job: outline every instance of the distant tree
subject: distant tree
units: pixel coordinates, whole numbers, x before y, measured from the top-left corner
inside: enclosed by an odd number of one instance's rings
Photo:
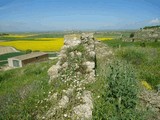
[[[27,49],[26,52],[26,54],[31,53],[33,51],[31,49]]]
[[[136,33],[131,33],[130,36],[130,38],[133,38],[135,34]]]
[[[0,33],[0,36],[4,36],[9,35],[8,33]]]

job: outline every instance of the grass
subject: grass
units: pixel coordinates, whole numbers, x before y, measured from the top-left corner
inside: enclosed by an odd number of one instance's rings
[[[102,119],[107,120],[113,120],[113,119],[117,120],[138,119],[143,119],[143,116],[139,115],[144,112],[140,110],[136,110],[137,105],[138,107],[138,102],[139,102],[137,97],[138,93],[138,90],[137,81],[134,74],[133,70],[127,65],[122,63],[123,62],[114,62],[110,67],[110,68],[106,66],[105,65],[106,69],[103,73],[103,74],[107,74],[105,76],[101,76],[102,73],[99,73],[100,77],[97,78],[97,82],[99,82],[101,81],[101,85],[100,83],[98,83],[98,85],[100,84],[100,91],[99,89],[98,93],[94,93],[96,96],[94,101],[93,120],[98,120]]]
[[[135,31],[110,31],[104,32],[106,31],[99,31],[101,32],[96,32],[94,35],[95,38],[99,38],[104,37],[109,38],[107,37],[114,38],[118,38],[122,35],[126,37],[127,37],[133,32]]]
[[[121,59],[126,61],[134,66],[136,70],[138,75],[138,79],[143,81],[143,80],[145,81],[155,89],[158,84],[160,84],[160,74],[159,70],[160,66],[160,50],[159,45],[160,47],[160,42],[146,42],[144,47],[141,46],[142,43],[140,42],[124,42],[120,40],[114,40],[110,41],[104,41],[107,45],[115,49],[116,53],[117,59]]]
[[[9,62],[7,61],[2,61],[1,63],[0,61],[0,66],[3,66]]]
[[[112,39],[114,40],[106,41],[102,41],[105,43],[109,46],[114,48],[125,47],[131,47],[132,46],[137,47],[141,47],[142,46],[142,42],[127,42],[117,39]],[[160,42],[145,42],[145,47],[159,48],[160,44]]]
[[[47,96],[49,91],[51,91],[52,87],[48,83],[49,78],[47,74],[47,71],[51,65],[55,64],[55,61],[49,61],[47,62],[46,62],[34,64],[29,65],[23,68],[20,68],[7,71],[3,72],[0,73],[0,119],[4,120],[5,119],[11,119],[15,120],[22,119],[35,119],[36,114],[42,113],[47,109],[43,106],[47,106],[47,102],[43,103],[42,102]]]
[[[140,85],[136,85],[140,83],[139,82],[136,77],[135,70],[137,70],[132,67],[132,65],[127,65],[125,61],[118,61],[111,57],[112,61],[116,61],[109,64],[107,61],[108,57],[101,58],[97,57],[97,65],[96,72],[97,74],[95,83],[86,86],[86,89],[89,89],[94,94],[92,95],[94,103],[93,116],[93,120],[123,120],[134,119],[132,120],[139,119],[143,120],[150,119],[151,116],[152,118],[152,113],[141,105],[137,96],[139,93]],[[143,110],[141,109],[144,108]]]

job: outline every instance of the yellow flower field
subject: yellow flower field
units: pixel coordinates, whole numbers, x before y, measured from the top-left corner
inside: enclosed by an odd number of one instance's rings
[[[36,38],[33,40],[39,40],[42,41],[40,40],[44,41],[42,40],[50,41],[63,40],[65,39],[63,38]]]
[[[101,41],[106,40],[112,40],[114,38],[96,38],[99,40],[103,40]]]
[[[53,38],[48,40],[50,41],[45,41],[49,38],[43,38],[44,40],[40,39],[36,39],[41,41],[38,41],[24,40],[10,41],[7,42],[7,41],[0,42],[0,45],[5,46],[10,46],[14,47],[19,50],[25,50],[29,49],[33,50],[48,51],[59,51],[63,45],[64,43],[64,42],[63,38]]]
[[[24,50],[24,51],[28,49],[30,49],[34,51],[34,50],[47,51],[59,51],[63,45],[64,43],[64,38],[35,38],[35,40],[34,38],[32,42],[32,40],[22,40],[10,41],[6,41],[0,42],[0,45],[3,46],[11,46],[19,50]],[[96,38],[99,40],[112,40],[112,38]],[[22,37],[26,37],[26,35],[22,36],[23,35],[16,35],[14,36],[18,38]],[[12,37],[15,35],[11,35]]]

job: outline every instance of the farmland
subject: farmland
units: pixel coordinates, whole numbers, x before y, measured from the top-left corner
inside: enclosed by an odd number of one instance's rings
[[[0,46],[10,46],[16,48],[16,49],[21,51],[25,51],[29,49],[33,51],[59,51],[63,45],[64,43],[64,37],[63,39],[64,34],[62,33],[47,33],[49,34],[41,33],[34,33],[36,34],[31,33],[29,34],[11,34],[3,36],[0,37]],[[96,39],[101,40],[112,40],[112,37],[107,37],[103,35],[100,35],[96,37],[98,38]]]
[[[2,66],[8,63],[7,60],[8,58],[17,56],[25,54],[24,52],[11,52],[13,53],[8,53],[1,55],[0,56],[0,66]]]
[[[31,41],[25,40],[10,41],[6,42],[1,42],[0,45],[5,46],[10,46],[14,47],[19,50],[26,51],[24,50],[30,49],[34,51],[36,50],[43,51],[59,51],[60,49],[63,45],[63,38],[58,38],[56,39],[57,38],[50,40],[43,39],[45,40],[29,40]]]
[[[33,51],[59,51],[60,49],[63,45],[63,40],[64,42],[63,38],[49,38],[45,37],[47,38],[42,37],[40,38],[36,35],[38,34],[32,35],[33,34],[29,35],[24,35],[12,34],[14,35],[10,35],[1,37],[1,39],[5,40],[7,41],[4,41],[0,42],[0,45],[3,46],[11,46],[17,49],[23,51],[27,51],[25,50],[29,49]]]
[[[61,32],[59,33],[13,33],[15,34],[11,33],[6,35],[0,36],[0,46],[10,46],[11,49],[12,47],[20,51],[19,53],[10,53],[10,51],[9,50],[7,54],[7,52],[2,55],[0,55],[0,65],[1,66],[5,65],[7,63],[7,59],[10,57],[13,57],[18,55],[25,54],[27,50],[32,51],[43,51],[48,52],[53,51],[55,52],[60,51],[60,50],[64,43],[64,37],[65,33]],[[114,38],[111,38],[116,36],[112,34],[112,37],[107,37],[108,34],[104,34],[102,35],[98,33],[96,39],[104,41],[108,40],[112,40]],[[0,52],[4,52],[2,51],[0,51]],[[3,60],[1,60],[2,59],[3,57]],[[68,34],[67,32],[66,34]]]

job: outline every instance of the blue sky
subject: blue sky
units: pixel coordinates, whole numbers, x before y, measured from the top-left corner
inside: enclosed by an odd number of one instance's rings
[[[136,29],[148,25],[160,25],[160,0],[0,0],[0,32],[32,31],[43,31],[66,30],[92,30],[113,29]]]

